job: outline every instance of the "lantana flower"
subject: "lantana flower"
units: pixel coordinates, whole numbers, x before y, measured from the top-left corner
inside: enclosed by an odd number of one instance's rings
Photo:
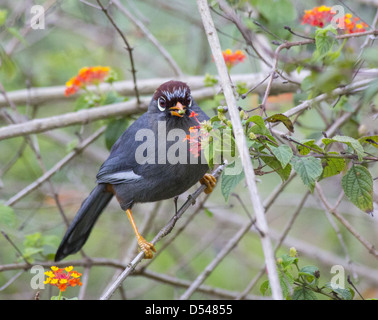
[[[65,94],[67,96],[75,94],[79,90],[86,87],[88,85],[97,85],[104,81],[109,75],[110,67],[106,66],[95,66],[91,67],[84,67],[80,69],[77,75],[73,77],[66,83],[66,87]]]
[[[322,5],[323,6],[315,7],[310,10],[305,10],[305,14],[302,19],[302,24],[307,24],[318,27],[322,28],[331,22],[335,16],[337,12],[331,10],[333,8]],[[365,32],[368,25],[361,21],[359,17],[353,17],[352,13],[347,13],[344,17],[336,19],[335,22],[337,25],[339,30],[341,30],[348,34],[360,32]]]
[[[44,282],[44,284],[50,284],[50,285],[58,287],[60,291],[60,293],[65,291],[67,287],[75,287],[76,285],[81,286],[82,284],[80,281],[80,277],[82,274],[77,272],[73,270],[73,266],[70,266],[63,269],[55,266],[52,266],[50,271],[45,272],[45,275],[47,275],[47,279]]]
[[[231,49],[226,49],[228,50],[222,51],[223,57],[225,61],[226,65],[228,69],[232,68],[232,67],[241,62],[243,62],[246,57],[244,53],[240,50],[237,50],[234,52],[233,53]]]
[[[201,123],[197,118],[198,114],[193,111],[192,111],[189,117],[193,117],[196,121],[198,124],[197,126],[193,126],[189,128],[189,133],[184,140],[189,142],[189,152],[195,156],[197,159],[200,155],[201,149],[201,141],[207,137],[208,135],[208,131],[206,128],[206,123]]]

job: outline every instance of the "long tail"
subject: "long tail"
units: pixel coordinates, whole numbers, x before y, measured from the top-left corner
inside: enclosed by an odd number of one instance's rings
[[[59,261],[71,254],[75,253],[80,250],[85,243],[96,221],[104,209],[113,197],[113,193],[106,191],[106,184],[99,184],[93,190],[87,198],[83,202],[79,210],[67,231],[55,255],[55,261]]]

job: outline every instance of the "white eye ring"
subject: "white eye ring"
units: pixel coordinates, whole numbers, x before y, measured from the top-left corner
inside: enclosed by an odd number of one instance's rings
[[[158,102],[158,109],[163,112],[164,110],[165,112],[166,106],[166,101],[164,97],[159,97]]]

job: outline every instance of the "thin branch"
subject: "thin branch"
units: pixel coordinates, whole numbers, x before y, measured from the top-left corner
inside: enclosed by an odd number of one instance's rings
[[[325,206],[330,213],[353,235],[368,251],[371,254],[376,258],[378,258],[378,252],[375,248],[374,245],[369,242],[361,235],[356,231],[352,225],[333,208],[332,207],[328,202],[326,198],[322,189],[318,183],[315,184],[315,189],[317,190],[319,198]]]
[[[136,76],[136,72],[133,54],[133,49],[130,45],[127,39],[114,20],[109,13],[107,8],[105,8],[102,4],[100,0],[97,0],[97,2],[108,19],[118,33],[121,37],[126,46],[126,50],[128,51],[131,68],[131,71],[134,84],[134,89],[137,102],[138,106],[140,103],[140,98],[138,89]]]
[[[47,180],[51,178],[54,174],[60,170],[66,165],[85,148],[95,140],[105,131],[106,127],[104,126],[98,130],[92,135],[83,141],[78,144],[75,149],[67,155],[50,169],[46,171],[43,175],[36,180],[20,191],[6,202],[5,205],[9,206],[13,205],[31,192],[37,188]]]
[[[112,0],[112,4],[132,22],[146,37],[157,49],[172,68],[176,77],[183,77],[183,73],[175,61],[169,53],[159,42],[153,35],[140,20],[136,19],[135,15],[131,14],[118,0]]]
[[[244,226],[231,238],[217,255],[198,276],[192,283],[188,289],[181,295],[180,300],[186,300],[190,298],[190,297],[199,287],[213,271],[221,262],[232,250],[239,242],[242,238],[249,230],[256,221],[257,220],[250,220],[249,223]]]
[[[256,226],[260,232],[260,237],[267,267],[270,283],[272,290],[272,295],[273,299],[283,299],[278,277],[274,255],[269,236],[269,230],[265,215],[263,206],[257,188],[254,171],[249,154],[249,151],[240,118],[239,112],[236,103],[227,69],[222,53],[218,37],[211,15],[208,5],[207,0],[197,0],[198,7],[209,43],[219,75],[221,84],[225,97],[229,111],[230,116],[236,143],[240,154],[241,160],[245,175],[251,201],[256,217]]]

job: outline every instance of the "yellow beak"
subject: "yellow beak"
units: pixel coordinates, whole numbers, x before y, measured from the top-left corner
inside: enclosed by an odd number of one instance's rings
[[[181,117],[183,117],[186,111],[185,112],[185,107],[179,102],[177,102],[177,104],[175,106],[170,108],[169,110],[171,110],[171,115]]]

